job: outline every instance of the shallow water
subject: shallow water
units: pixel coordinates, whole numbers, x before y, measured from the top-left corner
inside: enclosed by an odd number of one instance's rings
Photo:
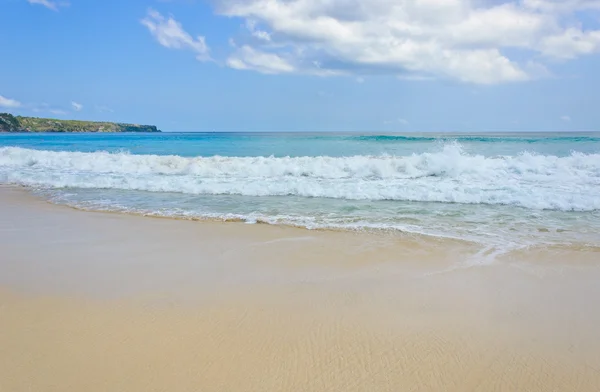
[[[164,134],[32,134],[0,135],[0,182],[30,186],[53,201],[87,209],[130,212],[189,218],[229,219],[295,225],[310,228],[382,229],[470,240],[500,250],[508,250],[543,244],[570,244],[599,245],[600,239],[600,133],[539,134],[425,135],[261,134]]]

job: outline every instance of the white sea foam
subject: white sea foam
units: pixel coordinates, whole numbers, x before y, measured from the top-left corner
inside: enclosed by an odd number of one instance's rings
[[[447,144],[441,151],[403,156],[301,157],[194,157],[145,155],[99,152],[92,153],[44,151],[10,147],[0,148],[0,182],[55,188],[97,188],[197,194],[233,194],[251,196],[288,195],[358,200],[392,200],[479,204],[502,204],[537,209],[592,211],[600,209],[600,154],[573,153],[565,157],[538,155],[525,152],[517,156],[487,157],[463,153],[460,144]]]

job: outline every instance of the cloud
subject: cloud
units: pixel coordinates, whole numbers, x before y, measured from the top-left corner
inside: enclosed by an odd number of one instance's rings
[[[571,121],[571,117],[567,115],[564,115],[560,117],[561,120],[566,122],[570,122]]]
[[[321,75],[336,74],[358,75],[379,74],[391,74],[403,78],[441,78],[479,84],[491,84],[526,81],[539,77],[549,59],[569,60],[583,55],[600,52],[600,30],[583,28],[582,12],[600,12],[600,0],[372,0],[368,2],[360,0],[216,0],[216,13],[230,17],[241,18],[250,34],[247,41],[226,61],[230,67],[268,73],[315,73],[315,63]],[[255,65],[250,59],[258,59]]]
[[[153,9],[149,9],[145,18],[141,20],[142,24],[147,27],[158,43],[165,47],[172,49],[186,49],[195,52],[196,58],[200,61],[207,61],[211,60],[209,53],[210,50],[205,41],[205,37],[201,36],[193,37],[183,29],[182,25],[172,17],[166,18]]]
[[[576,28],[570,28],[557,35],[555,35],[544,38],[541,43],[541,50],[544,55],[566,60],[573,59],[581,55],[589,54],[600,51],[600,31],[592,31],[584,32]]]
[[[269,74],[287,73],[295,71],[295,67],[286,60],[273,53],[265,53],[248,46],[243,46],[236,51],[232,56],[227,59],[227,65],[232,68],[243,70],[254,70],[262,73]]]
[[[59,7],[64,7],[69,5],[69,3],[67,2],[59,2],[48,0],[26,0],[31,4],[36,4],[41,5],[45,7],[54,11],[58,11]]]
[[[71,104],[74,110],[77,111],[81,111],[83,109],[83,105],[79,103],[73,101],[72,103],[71,101]]]
[[[256,21],[252,20],[253,19],[250,19],[246,20],[246,28],[248,29],[252,36],[260,40],[267,41],[271,41],[271,37],[269,33],[268,32],[257,29],[256,25]]]
[[[230,45],[237,50],[229,56],[226,61],[226,65],[231,68],[241,70],[250,70],[259,72],[265,74],[301,73],[320,76],[330,76],[343,74],[341,71],[334,70],[322,69],[321,65],[318,61],[314,61],[310,64],[299,68],[290,60],[291,56],[284,54],[280,55],[275,53],[259,50],[249,45],[244,45],[241,47],[237,47],[234,41],[230,39]]]
[[[21,106],[21,102],[17,101],[17,100],[4,97],[5,96],[0,95],[0,107],[7,108],[17,108]]]
[[[29,106],[30,110],[36,113],[50,113],[56,115],[65,115],[69,112],[63,109],[54,107],[47,103],[43,102],[44,103],[37,104],[33,104]]]

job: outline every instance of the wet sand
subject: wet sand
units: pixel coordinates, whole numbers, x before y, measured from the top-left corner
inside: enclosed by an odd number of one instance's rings
[[[600,391],[600,311],[596,310],[600,295],[600,264],[596,249],[557,249],[524,251],[482,264],[475,246],[455,241],[395,235],[313,231],[291,228],[237,223],[193,222],[78,211],[44,202],[17,188],[0,186],[0,391],[437,391]]]

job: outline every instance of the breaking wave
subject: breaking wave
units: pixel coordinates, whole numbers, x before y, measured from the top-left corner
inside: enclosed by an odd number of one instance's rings
[[[519,155],[489,157],[464,153],[459,143],[446,144],[440,151],[403,156],[295,157],[188,157],[99,152],[58,152],[9,147],[0,147],[0,182],[48,188],[61,188],[114,189],[195,194],[262,196],[283,196],[287,195],[355,200],[390,200],[499,205],[509,205],[533,209],[543,209],[567,211],[591,211],[600,209],[600,154],[573,153],[569,156],[561,157],[524,152]]]

